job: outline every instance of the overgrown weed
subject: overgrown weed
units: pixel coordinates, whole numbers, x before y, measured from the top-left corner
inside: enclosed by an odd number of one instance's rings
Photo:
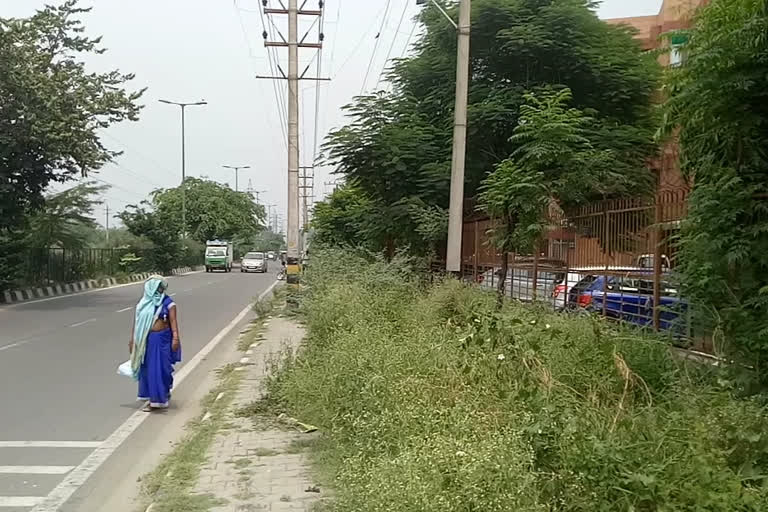
[[[337,487],[334,511],[444,511],[448,510],[519,511],[749,511],[768,510],[768,427],[766,409],[755,399],[737,398],[717,370],[675,360],[664,341],[588,317],[558,315],[508,302],[499,312],[494,296],[450,279],[427,286],[422,274],[404,258],[390,262],[346,252],[315,252],[306,280],[310,283],[304,302],[309,333],[305,351],[284,363],[278,377],[271,380],[268,395],[297,417],[319,426],[325,437],[312,448]]]

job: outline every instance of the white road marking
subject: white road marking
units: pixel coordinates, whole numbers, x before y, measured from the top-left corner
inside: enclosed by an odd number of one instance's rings
[[[0,496],[0,507],[14,507],[18,508],[33,507],[44,499],[43,497],[10,496]]]
[[[0,474],[37,474],[42,475],[46,474],[51,475],[59,475],[69,473],[75,466],[0,466]]]
[[[99,441],[0,441],[0,448],[84,448],[93,449],[99,447],[102,443]]]
[[[129,306],[129,307],[124,308],[116,311],[116,313],[120,313],[125,312],[129,310],[133,309],[133,306]]]
[[[47,497],[35,504],[31,512],[58,512],[66,502],[88,479],[150,415],[140,411],[136,411],[78,466],[73,470],[50,492]],[[179,386],[187,377],[249,313],[252,313],[252,307],[249,303],[244,309],[186,364],[175,375],[175,385]],[[273,290],[280,281],[276,281],[271,285],[259,296],[259,301]]]
[[[2,351],[16,347],[23,345],[32,341],[34,341],[34,339],[29,339],[27,340],[26,340],[14,343],[0,347],[0,351]]]
[[[97,319],[96,318],[92,318],[87,320],[73,324],[72,324],[68,327],[73,328],[78,327],[83,325],[97,321]]]

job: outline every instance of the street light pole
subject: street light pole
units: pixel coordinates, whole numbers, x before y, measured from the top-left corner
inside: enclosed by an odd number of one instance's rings
[[[457,25],[436,0],[417,0],[417,4],[422,5],[429,1],[436,6],[458,31],[456,87],[455,112],[452,158],[448,236],[446,258],[446,270],[450,272],[457,272],[461,270],[464,186],[466,151],[467,111],[469,80],[470,50],[471,0],[461,0],[459,6],[459,21]]]
[[[182,178],[181,184],[182,200],[182,235],[186,236],[187,225],[186,220],[186,202],[185,181],[186,177],[185,138],[185,109],[189,106],[198,106],[207,105],[207,102],[203,100],[196,102],[189,103],[177,102],[161,99],[160,98],[159,102],[171,105],[179,106],[181,110],[181,156]]]
[[[239,170],[250,169],[250,166],[234,166],[224,165],[223,168],[230,169],[235,171],[235,191],[238,192],[239,190],[238,177]]]

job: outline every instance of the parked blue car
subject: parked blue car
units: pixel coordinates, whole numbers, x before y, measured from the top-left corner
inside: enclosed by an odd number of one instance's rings
[[[643,327],[651,327],[653,323],[653,278],[649,271],[633,271],[624,276],[598,275],[586,275],[574,286],[569,290],[568,301],[568,309],[583,309],[609,317]],[[688,324],[687,320],[688,303],[679,297],[678,289],[669,282],[668,275],[661,282],[660,319],[660,329],[681,336],[687,335]]]

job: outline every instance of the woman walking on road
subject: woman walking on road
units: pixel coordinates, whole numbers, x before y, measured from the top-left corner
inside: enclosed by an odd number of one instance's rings
[[[149,401],[144,411],[149,411],[168,408],[173,382],[173,365],[181,361],[181,349],[178,325],[176,304],[166,293],[169,284],[160,276],[152,276],[144,283],[144,295],[137,304],[129,348],[131,356],[131,368],[134,380],[138,380],[138,400]]]

